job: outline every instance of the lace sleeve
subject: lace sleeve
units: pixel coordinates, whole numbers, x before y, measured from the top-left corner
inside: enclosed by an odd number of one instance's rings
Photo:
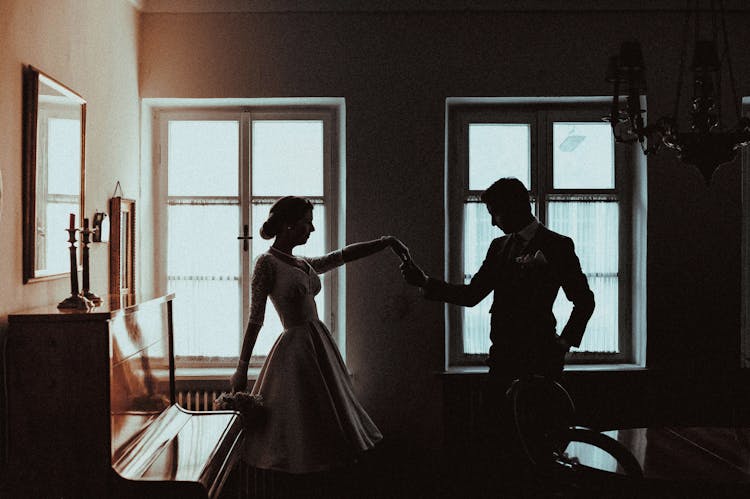
[[[323,256],[317,257],[306,257],[304,258],[310,265],[314,269],[317,274],[322,274],[342,265],[345,263],[343,259],[343,254],[342,250],[337,250]]]
[[[274,277],[274,268],[270,258],[263,254],[257,258],[251,280],[251,299],[249,323],[253,324],[262,325],[264,320],[267,298],[273,287]]]

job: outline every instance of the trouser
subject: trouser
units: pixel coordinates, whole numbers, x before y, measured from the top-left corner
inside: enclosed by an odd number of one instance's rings
[[[565,354],[563,350],[552,346],[533,353],[537,355],[512,354],[500,360],[497,355],[491,356],[487,363],[491,367],[482,390],[482,402],[479,416],[480,426],[480,437],[495,441],[493,445],[498,445],[507,449],[512,452],[517,445],[517,439],[512,401],[509,395],[509,390],[514,381],[525,376],[542,376],[550,380],[559,382],[562,376]]]

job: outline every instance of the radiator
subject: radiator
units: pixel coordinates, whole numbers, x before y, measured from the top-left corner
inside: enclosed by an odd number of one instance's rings
[[[199,389],[184,389],[176,392],[176,400],[179,405],[185,409],[195,411],[213,411],[213,401],[224,392],[216,390]]]

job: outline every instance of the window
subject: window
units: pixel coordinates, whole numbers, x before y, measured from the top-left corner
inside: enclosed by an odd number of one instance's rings
[[[52,230],[58,227],[68,227],[70,213],[79,214],[81,186],[81,143],[82,129],[80,104],[67,102],[53,96],[41,95],[38,113],[37,140],[37,149],[45,152],[37,154],[36,182],[35,191],[37,198],[36,222],[37,230],[35,259],[33,268],[42,271],[38,276],[70,271],[68,232],[61,230]]]
[[[571,349],[568,363],[627,363],[641,361],[640,340],[634,343],[632,319],[634,291],[631,280],[633,257],[633,221],[632,194],[636,166],[631,162],[633,146],[615,143],[608,123],[600,119],[608,114],[606,102],[519,101],[448,99],[449,148],[448,161],[448,280],[468,283],[481,264],[491,241],[504,234],[492,225],[489,215],[479,199],[480,193],[500,177],[517,177],[529,188],[533,211],[539,220],[552,230],[571,237],[597,303],[580,347]],[[451,365],[481,364],[489,349],[489,311],[492,300],[491,293],[484,301],[472,308],[448,306],[449,361]],[[560,331],[569,317],[572,305],[561,291],[553,307]],[[645,213],[637,226],[645,225]],[[644,238],[637,243],[646,247]],[[645,300],[645,292],[637,301]]]
[[[295,253],[312,256],[323,254],[331,249],[337,240],[335,217],[337,205],[333,190],[338,154],[337,138],[338,107],[286,107],[270,109],[159,111],[161,171],[158,176],[166,187],[166,289],[176,295],[174,306],[175,354],[182,366],[211,362],[212,367],[236,363],[249,313],[250,298],[249,285],[255,258],[269,248],[273,240],[263,240],[258,233],[274,201],[285,195],[302,195],[313,202],[316,230],[306,245],[298,248]],[[273,306],[268,305],[264,324],[253,351],[252,364],[260,365],[283,328]],[[323,290],[316,298],[321,317],[336,335],[333,320],[336,304],[332,298],[335,274],[322,277]],[[237,238],[246,233],[253,238],[246,242]]]

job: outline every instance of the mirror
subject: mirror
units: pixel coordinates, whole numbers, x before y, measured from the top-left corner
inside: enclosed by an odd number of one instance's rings
[[[85,125],[86,103],[82,97],[64,85],[31,66],[24,68],[23,125],[23,275],[24,283],[34,280],[62,277],[70,273],[69,233],[70,217],[74,214],[77,228],[81,226],[81,216],[84,212],[85,158]]]

